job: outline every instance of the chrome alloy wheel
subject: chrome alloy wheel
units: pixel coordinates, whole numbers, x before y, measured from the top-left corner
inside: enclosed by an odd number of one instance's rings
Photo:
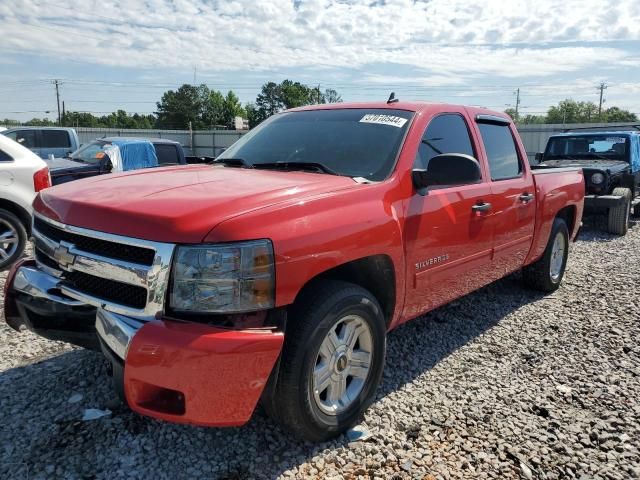
[[[362,390],[366,382],[371,367],[373,340],[371,329],[362,317],[355,315],[347,315],[339,320],[329,331],[321,344],[316,360],[312,381],[312,390],[315,401],[319,409],[324,413],[330,415],[336,415],[349,408]]]
[[[16,252],[19,244],[19,236],[17,230],[7,221],[0,218],[0,262],[9,258]]]
[[[565,253],[567,246],[565,237],[562,232],[558,232],[555,237],[553,245],[551,254],[550,267],[550,273],[551,279],[555,282],[557,282],[561,276]]]

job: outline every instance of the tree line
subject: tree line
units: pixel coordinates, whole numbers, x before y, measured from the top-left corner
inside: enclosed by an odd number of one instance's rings
[[[88,112],[65,111],[61,116],[61,126],[81,127],[135,129],[175,129],[184,130],[190,127],[195,130],[220,129],[234,128],[234,117],[240,117],[248,120],[250,127],[254,127],[268,117],[283,110],[310,104],[342,102],[340,94],[331,88],[325,90],[289,80],[285,80],[280,83],[270,82],[264,84],[255,101],[243,106],[238,97],[232,90],[225,93],[209,88],[206,84],[197,85],[184,84],[176,90],[167,90],[157,103],[155,114],[131,114],[121,109],[108,115],[98,116]],[[6,118],[1,123],[7,126],[18,125],[57,126],[57,121],[35,118],[23,123]]]
[[[580,123],[613,123],[634,122],[638,121],[638,116],[634,113],[615,106],[610,107],[599,112],[599,107],[593,102],[580,102],[568,99],[559,102],[557,106],[551,106],[545,115],[517,114],[513,107],[504,111],[519,124],[557,124]]]
[[[62,114],[61,122],[63,126],[79,127],[135,129],[171,129],[184,130],[190,127],[195,130],[226,128],[234,128],[234,117],[241,117],[248,120],[251,129],[270,116],[283,110],[311,104],[336,103],[342,101],[341,95],[334,89],[322,89],[286,79],[280,83],[268,82],[263,85],[254,102],[242,105],[237,95],[232,90],[225,93],[211,89],[204,84],[198,86],[194,85],[184,84],[176,90],[167,90],[156,104],[157,109],[155,114],[131,114],[121,109],[107,115],[99,116],[86,112],[67,111]],[[551,106],[544,115],[518,114],[513,108],[505,110],[518,124],[545,124],[613,122],[638,122],[638,116],[630,111],[614,106],[599,111],[598,105],[592,102],[582,102],[566,99],[555,106]],[[57,126],[56,121],[34,118],[21,125]],[[21,124],[14,119],[4,119],[0,123],[8,126]]]

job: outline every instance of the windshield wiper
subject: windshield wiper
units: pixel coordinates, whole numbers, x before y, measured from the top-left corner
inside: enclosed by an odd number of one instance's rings
[[[287,161],[281,161],[277,162],[257,163],[253,166],[256,168],[275,169],[290,170],[302,170],[311,169],[317,172],[320,172],[332,175],[341,175],[338,172],[320,163],[315,162]]]
[[[211,163],[215,164],[219,163],[230,166],[235,167],[254,168],[254,165],[250,163],[244,159],[240,158],[217,158]]]

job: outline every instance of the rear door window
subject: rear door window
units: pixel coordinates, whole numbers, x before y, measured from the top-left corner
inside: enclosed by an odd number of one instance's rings
[[[415,168],[426,169],[431,159],[436,155],[453,153],[466,154],[474,157],[473,148],[468,128],[466,123],[462,116],[458,114],[451,113],[440,115],[431,120],[422,138],[415,161]]]
[[[171,144],[154,144],[155,149],[158,160],[158,165],[164,165],[179,164],[179,159],[177,149],[175,145]]]
[[[502,180],[519,177],[523,171],[522,163],[518,154],[514,138],[508,125],[504,125],[488,123],[479,123],[478,125],[485,148],[492,180]]]
[[[41,142],[42,142],[41,148],[70,148],[71,146],[69,135],[67,131],[61,130],[42,130],[41,134],[42,138]]]

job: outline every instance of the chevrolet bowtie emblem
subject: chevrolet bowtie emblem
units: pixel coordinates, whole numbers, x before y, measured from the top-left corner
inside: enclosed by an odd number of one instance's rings
[[[67,267],[72,266],[74,262],[76,257],[70,252],[70,248],[74,248],[71,244],[66,244],[63,242],[54,250],[53,255],[54,258],[58,263],[61,267]]]

